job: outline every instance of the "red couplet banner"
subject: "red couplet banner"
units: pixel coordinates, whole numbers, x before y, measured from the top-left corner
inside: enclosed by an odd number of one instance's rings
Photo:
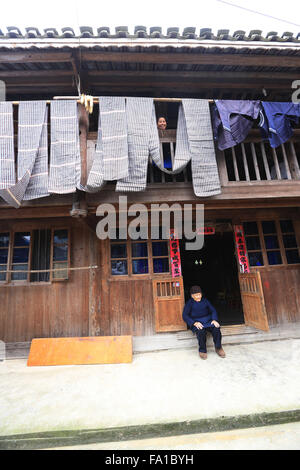
[[[178,277],[182,275],[181,270],[181,262],[179,244],[179,240],[175,238],[174,231],[175,230],[170,230],[170,249],[171,267],[172,277]]]
[[[242,266],[242,272],[245,273],[249,273],[250,271],[249,260],[248,258],[246,245],[243,227],[242,225],[234,225],[234,230],[236,247],[239,264]]]

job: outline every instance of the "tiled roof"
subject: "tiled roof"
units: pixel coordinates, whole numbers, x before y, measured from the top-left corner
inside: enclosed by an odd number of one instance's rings
[[[51,27],[40,30],[36,27],[26,27],[23,31],[19,28],[15,26],[8,26],[4,32],[0,28],[0,41],[7,39],[40,39],[47,38],[51,39],[78,38],[109,38],[113,39],[124,38],[135,39],[133,38],[164,39],[197,40],[236,41],[243,41],[247,42],[254,41],[263,42],[300,43],[300,31],[298,34],[286,31],[281,34],[275,31],[270,31],[264,37],[261,30],[252,30],[248,32],[241,30],[230,32],[230,29],[220,29],[215,33],[209,28],[202,28],[198,30],[194,27],[185,27],[181,32],[179,27],[169,27],[164,34],[162,28],[158,26],[148,28],[144,26],[135,26],[131,33],[127,26],[117,26],[113,32],[109,27],[103,26],[96,28],[88,26],[81,26],[77,32],[71,27],[65,27],[60,30]]]

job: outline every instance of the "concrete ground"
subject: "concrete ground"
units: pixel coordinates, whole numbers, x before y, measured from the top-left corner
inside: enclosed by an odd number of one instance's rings
[[[131,364],[40,367],[27,367],[25,359],[0,361],[0,448],[20,447],[22,443],[28,448],[36,446],[36,437],[40,440],[39,447],[56,447],[72,444],[119,441],[162,436],[215,432],[300,421],[300,339],[285,339],[250,344],[226,345],[226,359],[219,358],[212,348],[208,348],[208,358],[205,362],[199,358],[197,348],[181,349],[135,354]]]

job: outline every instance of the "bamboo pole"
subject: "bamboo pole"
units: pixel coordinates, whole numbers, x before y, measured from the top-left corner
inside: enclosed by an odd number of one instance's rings
[[[182,102],[182,98],[153,98],[154,103],[155,102],[176,102],[180,103]],[[68,100],[77,100],[78,104],[82,102],[78,96],[60,96],[58,97],[54,97],[53,100],[61,100],[59,99]],[[99,98],[93,97],[93,102],[95,103],[99,103]],[[21,101],[12,101],[13,106],[14,105],[19,105]],[[213,103],[215,101],[212,99],[208,99],[209,103]],[[46,100],[46,104],[50,104],[52,100]]]

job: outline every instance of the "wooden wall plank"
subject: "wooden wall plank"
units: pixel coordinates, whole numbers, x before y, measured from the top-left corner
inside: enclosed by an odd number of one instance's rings
[[[29,341],[36,337],[83,336],[88,336],[89,280],[89,273],[87,269],[82,271],[72,271],[69,280],[51,283],[19,284],[9,284],[0,286],[1,319],[0,324],[0,339],[6,342]],[[71,234],[71,258],[72,266],[85,266],[89,258],[86,229],[72,229]]]

